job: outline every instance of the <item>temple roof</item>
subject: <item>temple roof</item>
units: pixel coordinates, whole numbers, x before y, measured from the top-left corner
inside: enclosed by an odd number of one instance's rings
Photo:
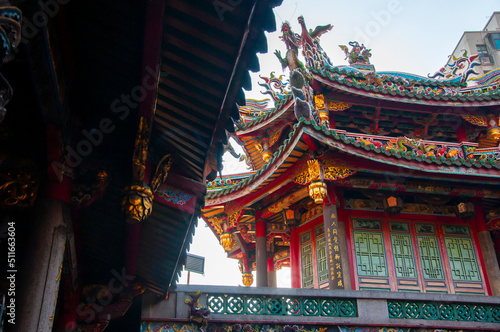
[[[314,80],[325,85],[329,89],[349,94],[354,94],[369,98],[383,99],[385,101],[393,101],[405,103],[428,105],[431,101],[433,107],[439,106],[444,107],[454,106],[459,107],[495,106],[495,110],[500,108],[500,93],[498,82],[467,88],[466,84],[457,79],[442,81],[401,73],[389,73],[379,72],[371,76],[351,67],[341,66],[337,67],[327,67],[311,70]],[[439,113],[439,109],[434,111]]]
[[[416,140],[403,137],[398,138],[348,133],[330,129],[325,126],[301,118],[294,126],[288,136],[278,148],[271,159],[258,170],[244,178],[242,174],[238,174],[239,180],[236,185],[219,189],[214,188],[208,191],[206,205],[208,206],[244,196],[260,189],[269,184],[291,166],[287,158],[292,155],[296,144],[299,148],[299,153],[295,152],[295,157],[304,155],[306,148],[301,141],[302,135],[308,135],[330,147],[356,157],[370,160],[374,162],[411,169],[415,171],[411,176],[420,176],[431,177],[435,174],[458,177],[465,181],[464,176],[471,181],[476,177],[484,179],[489,178],[489,183],[500,183],[499,173],[500,167],[500,161],[496,159],[500,154],[499,148],[477,149],[477,143],[456,143]],[[360,162],[359,168],[370,169],[369,165],[364,167]],[[471,152],[465,155],[463,150]],[[384,172],[380,168],[378,172]]]

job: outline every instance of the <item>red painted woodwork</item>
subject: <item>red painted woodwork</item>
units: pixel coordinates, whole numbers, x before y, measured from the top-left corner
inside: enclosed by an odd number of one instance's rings
[[[475,204],[474,205],[476,215],[475,222],[476,220],[477,230],[478,232],[483,231],[488,231],[488,230],[485,218],[484,217],[485,213],[484,212],[483,205],[479,203]]]
[[[256,237],[266,237],[266,224],[265,220],[261,219],[256,221]]]
[[[45,196],[63,201],[67,203],[71,202],[71,196],[72,178],[63,173],[65,166],[60,163],[61,153],[63,149],[61,138],[61,132],[58,126],[52,125],[47,125],[46,137],[47,143],[47,164],[48,162],[47,172],[49,180],[44,191]]]
[[[352,231],[349,220],[349,217],[346,210],[342,204],[338,204],[337,207],[338,220],[339,224],[343,223],[345,227],[346,236],[347,240],[347,254],[352,252],[351,248],[352,248],[351,244],[352,236]],[[354,276],[354,255],[348,255],[348,257],[342,259],[348,259],[350,274],[351,286],[352,291],[355,289]],[[343,202],[343,193],[339,190],[336,194],[339,202]],[[343,271],[345,277],[346,271]]]
[[[456,128],[456,132],[457,142],[461,143],[462,142],[467,142],[468,140],[465,128],[463,124],[463,123]]]
[[[314,152],[315,151],[318,149],[318,144],[315,139],[308,135],[303,135],[304,142],[305,142],[310,150]]]
[[[323,202],[323,206],[332,204],[337,205],[338,205],[338,201],[337,200],[335,191],[335,187],[333,183],[327,183],[327,198],[329,199],[325,199]]]
[[[478,203],[479,204],[475,204],[475,211],[476,215],[471,224],[471,229],[473,229],[471,236],[472,236],[474,243],[477,255],[478,261],[479,266],[483,276],[488,293],[488,295],[491,295],[491,289],[488,276],[486,272],[485,264],[481,248],[479,244],[478,232],[483,231],[488,231],[485,218],[484,217],[484,209],[482,204]]]
[[[317,263],[316,238],[315,231],[316,227],[324,224],[323,215],[321,215],[316,218],[302,225],[298,229],[298,236],[297,241],[298,245],[298,252],[299,264],[298,262],[299,279],[300,289],[302,286],[302,267],[301,256],[300,252],[301,248],[305,243],[301,243],[300,238],[304,233],[309,232],[311,233],[310,241],[306,243],[312,242],[313,266],[313,281],[314,283],[313,288],[317,289],[320,288],[320,284],[318,284],[318,277],[317,273],[318,269]],[[328,280],[322,283],[321,285],[328,284]]]
[[[127,275],[134,276],[136,275],[137,259],[141,233],[142,223],[132,224],[127,223],[126,226],[127,238],[126,251],[125,270]]]
[[[395,269],[390,236],[389,221],[396,221],[409,222],[411,228],[415,222],[423,222],[435,225],[436,232],[435,234],[438,240],[445,278],[445,283],[449,293],[455,294],[454,282],[451,275],[450,266],[444,240],[445,236],[443,232],[442,225],[447,224],[460,225],[464,225],[469,227],[475,253],[477,258],[479,271],[486,295],[490,295],[491,291],[485,271],[484,262],[478,243],[476,222],[465,221],[455,217],[446,216],[410,214],[402,213],[395,216],[391,216],[384,212],[374,211],[345,210],[345,215],[349,220],[346,225],[348,237],[348,244],[350,256],[351,268],[351,278],[353,289],[358,289],[360,288],[355,257],[356,256],[352,234],[353,234],[353,220],[363,218],[382,221],[382,231],[384,240],[389,284],[391,291],[398,292],[398,279],[395,275]],[[423,276],[419,250],[413,249],[415,263],[417,271],[418,286],[414,288],[422,293],[424,290],[424,280]],[[408,234],[410,234],[414,246],[417,243],[416,232],[412,231]]]
[[[156,95],[160,69],[159,67],[160,61],[160,54],[162,42],[165,7],[165,1],[159,0],[149,0],[146,5],[146,17],[148,18],[145,23],[145,34],[141,81],[142,87],[146,92],[145,96],[139,107],[139,114],[147,119],[148,126],[151,122],[154,115],[156,100]]]
[[[300,256],[300,239],[299,232],[298,228],[294,228],[291,230],[290,253],[290,259],[291,281],[291,288],[301,288],[301,279]]]
[[[273,257],[268,257],[267,262],[267,271],[269,272],[273,272],[275,270],[274,267],[274,261]]]
[[[329,112],[329,128],[331,129],[335,129],[336,127],[335,116],[333,112]]]

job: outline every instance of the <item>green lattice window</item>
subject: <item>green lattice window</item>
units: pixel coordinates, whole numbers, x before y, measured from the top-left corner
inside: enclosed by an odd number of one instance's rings
[[[472,241],[471,238],[445,237],[445,243],[450,264],[450,268],[453,280],[458,281],[481,281],[481,279]]]
[[[391,241],[394,260],[395,269],[396,277],[401,278],[417,278],[417,274],[416,269],[412,244],[411,236],[407,234],[391,234]]]
[[[328,280],[328,275],[327,256],[326,243],[324,235],[316,240],[316,251],[317,261],[318,279],[319,284]]]
[[[307,244],[302,246],[301,251],[302,273],[302,287],[305,288],[311,287],[314,285],[313,276],[313,260],[312,243]]]
[[[444,272],[442,266],[441,255],[440,257],[438,242],[436,237],[432,236],[417,236],[417,242],[418,244],[422,269],[424,279],[440,280],[444,279]]]
[[[387,267],[382,233],[374,232],[368,232],[354,231],[354,239],[356,256],[358,275],[361,276],[387,276]]]

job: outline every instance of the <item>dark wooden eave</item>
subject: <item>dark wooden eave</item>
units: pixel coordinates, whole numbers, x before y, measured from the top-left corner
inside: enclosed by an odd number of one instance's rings
[[[251,89],[251,84],[248,71],[259,71],[259,66],[256,53],[267,52],[267,42],[263,31],[274,31],[276,26],[272,7],[277,4],[267,0],[243,2],[229,11],[221,11],[217,2],[209,1],[184,1],[172,0],[166,2],[165,22],[161,60],[161,74],[152,137],[152,148],[157,154],[173,153],[177,156],[176,167],[186,177],[202,182],[215,176],[215,169],[221,168],[222,156],[228,132],[234,132],[233,120],[237,120],[239,116],[236,104],[244,106],[245,100],[242,88]],[[207,163],[212,167],[205,171]]]
[[[100,200],[74,214],[73,220],[77,225],[75,234],[81,250],[79,260],[83,284],[106,283],[112,278],[111,271],[120,271],[125,265],[126,240],[125,221],[120,211],[120,202],[123,188],[131,184],[132,176],[132,157],[140,112],[137,100],[132,100],[130,106],[121,96],[134,94],[134,89],[142,85],[143,59],[147,54],[146,15],[148,2],[125,3],[114,0],[103,2],[92,0],[85,2],[71,2],[61,7],[59,15],[30,42],[38,44],[31,52],[33,79],[42,102],[50,106],[39,105],[45,122],[56,124],[63,129],[63,144],[74,147],[82,140],[87,139],[83,133],[98,128],[102,118],[109,118],[115,127],[75,169],[75,174],[104,167],[109,173],[109,187]],[[205,164],[210,163],[216,170],[220,165],[228,132],[234,132],[233,120],[239,117],[237,104],[244,105],[243,88],[250,89],[251,85],[248,70],[259,71],[257,53],[267,51],[267,41],[263,31],[274,31],[276,27],[272,8],[281,2],[271,0],[245,1],[220,15],[212,1],[202,0],[191,2],[179,0],[166,0],[161,42],[160,81],[154,111],[149,156],[153,165],[168,152],[174,156],[173,171],[197,185],[202,185],[207,177],[216,175],[212,168],[205,173]],[[143,225],[137,274],[149,288],[160,294],[166,294],[170,286],[174,285],[183,265],[183,256],[191,240],[203,197],[199,197],[194,213],[190,214],[156,203],[150,218]],[[22,8],[29,17],[40,8]],[[49,98],[44,90],[48,85],[55,90]],[[46,69],[52,65],[51,78],[47,78]],[[121,112],[117,107],[129,106]]]

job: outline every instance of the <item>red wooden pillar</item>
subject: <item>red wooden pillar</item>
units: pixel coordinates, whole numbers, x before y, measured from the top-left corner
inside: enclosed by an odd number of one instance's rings
[[[345,224],[340,225],[340,220],[338,214],[337,204],[338,204],[333,184],[328,184],[328,199],[325,199],[323,203],[323,217],[325,233],[328,271],[329,289],[350,289],[349,271],[343,271],[349,265],[345,264],[348,255],[345,228]]]
[[[267,252],[266,221],[259,218],[256,222],[256,280],[257,278],[256,285],[258,287],[268,287],[267,268]]]
[[[269,287],[277,288],[276,271],[274,267],[274,259],[272,253],[271,253],[269,257],[267,259],[267,273],[268,283],[268,287]]]
[[[146,122],[150,128],[154,115],[157,89],[159,81],[160,71],[161,47],[162,41],[165,10],[165,1],[159,0],[151,0],[146,2],[146,13],[145,34],[143,59],[142,63],[141,86],[146,93],[145,97],[139,106],[139,116],[146,118]],[[126,224],[127,237],[125,258],[125,270],[127,275],[132,276],[136,275],[137,258],[140,241],[142,224]],[[151,165],[147,165],[145,179],[149,179],[150,175]]]
[[[462,123],[461,123],[457,126],[456,131],[457,140],[459,143],[468,141],[464,124],[462,119]]]
[[[350,254],[349,244],[350,234],[348,234],[349,215],[344,208],[343,201],[343,192],[339,190],[336,194],[337,198],[339,231],[339,235],[341,244],[342,259],[342,268],[344,275],[344,289],[349,290],[353,289],[353,285],[352,283],[353,277],[352,268],[353,262],[353,258]]]
[[[496,296],[500,296],[500,270],[493,243],[490,232],[488,231],[484,215],[483,204],[480,202],[475,205],[477,229],[477,234],[482,255],[484,262],[485,272],[487,276],[487,282],[491,290],[491,295]]]
[[[301,278],[300,255],[300,238],[298,230],[299,228],[295,227],[291,229],[290,252],[290,258],[291,280],[291,288],[301,288]]]

